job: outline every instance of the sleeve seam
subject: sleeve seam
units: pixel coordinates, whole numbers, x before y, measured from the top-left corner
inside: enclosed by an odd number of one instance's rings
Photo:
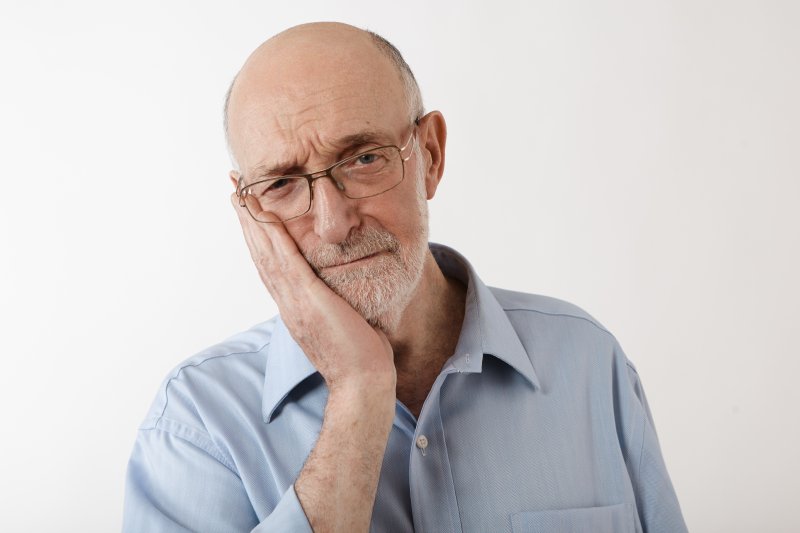
[[[257,353],[263,350],[269,343],[269,341],[257,349],[253,350],[216,355],[212,355],[200,361],[194,363],[186,364],[180,367],[173,377],[171,377],[164,386],[164,405],[160,412],[156,417],[154,424],[156,424],[163,418],[169,403],[169,398],[170,386],[172,382],[178,379],[184,370],[190,367],[197,367],[211,360],[236,355],[243,355]]]
[[[523,311],[535,313],[547,316],[571,318],[587,322],[599,330],[607,334],[616,340],[613,334],[595,321],[585,317],[564,313],[554,313],[542,311],[537,309],[515,308],[503,308],[503,310],[507,312],[518,311]]]

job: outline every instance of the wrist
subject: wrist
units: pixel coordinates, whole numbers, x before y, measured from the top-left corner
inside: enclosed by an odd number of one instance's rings
[[[394,376],[390,379],[386,378],[375,379],[349,378],[345,380],[341,380],[329,385],[328,410],[340,411],[357,418],[364,419],[381,420],[391,422],[394,417],[396,401],[396,386]]]
[[[328,381],[327,384],[331,394],[356,398],[363,398],[373,401],[382,399],[389,399],[393,400],[396,396],[396,373],[393,367],[391,372],[367,372],[343,376]]]

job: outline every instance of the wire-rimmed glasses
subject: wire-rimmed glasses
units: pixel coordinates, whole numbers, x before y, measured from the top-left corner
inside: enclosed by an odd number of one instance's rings
[[[395,145],[380,146],[356,154],[339,161],[325,169],[306,174],[287,175],[259,180],[244,186],[243,176],[239,177],[237,190],[240,206],[246,207],[251,217],[257,221],[267,223],[276,223],[275,216],[282,222],[302,216],[310,210],[313,199],[314,182],[319,179],[330,178],[341,192],[349,199],[359,199],[377,196],[398,186],[404,180],[404,164],[411,156],[416,127],[402,148]],[[411,144],[411,149],[407,156],[403,157],[403,153]]]

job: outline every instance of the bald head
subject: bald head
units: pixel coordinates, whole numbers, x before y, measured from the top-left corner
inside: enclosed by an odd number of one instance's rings
[[[409,121],[413,121],[421,117],[424,112],[420,90],[412,71],[396,47],[388,41],[375,33],[340,23],[323,22],[299,25],[288,29],[272,37],[257,48],[249,57],[232,82],[226,95],[224,109],[224,125],[226,138],[235,165],[238,161],[236,135],[231,132],[237,129],[237,111],[259,99],[259,93],[265,94],[285,79],[284,90],[293,90],[299,92],[313,92],[318,84],[319,73],[327,71],[331,75],[325,79],[343,83],[356,83],[367,86],[372,82],[370,78],[381,76],[384,82],[399,88]],[[295,80],[307,76],[307,83],[292,86],[291,79]],[[371,61],[373,65],[370,70],[358,69]],[[278,99],[272,101],[271,105],[281,105]]]

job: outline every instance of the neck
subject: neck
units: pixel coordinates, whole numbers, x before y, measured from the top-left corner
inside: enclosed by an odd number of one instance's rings
[[[429,251],[426,256],[422,277],[394,330],[385,332],[392,346],[397,376],[397,397],[417,416],[430,389],[446,360],[453,354],[460,334],[464,316],[466,289],[459,281],[445,277]]]

